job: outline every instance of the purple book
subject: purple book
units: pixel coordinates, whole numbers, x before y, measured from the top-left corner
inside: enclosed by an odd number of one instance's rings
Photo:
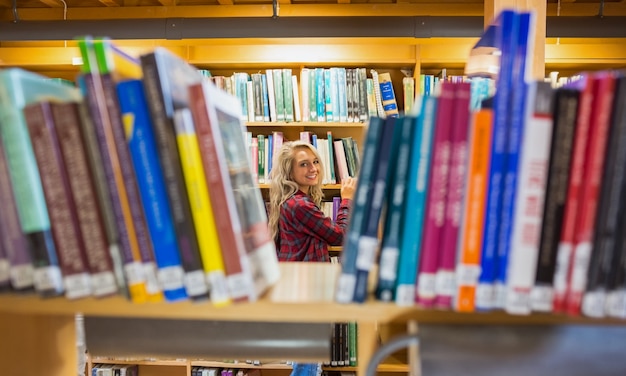
[[[337,213],[339,209],[341,201],[341,197],[337,196],[333,197],[333,202],[332,219],[334,223],[336,221]]]
[[[429,181],[427,205],[420,263],[417,286],[417,302],[425,307],[431,307],[435,304],[436,292],[436,275],[439,263],[442,241],[442,235],[445,217],[448,186],[448,172],[450,165],[451,145],[450,141],[454,100],[454,84],[444,81],[441,85],[441,93],[438,100],[433,147],[433,156]]]
[[[446,202],[445,216],[441,238],[439,265],[437,272],[436,299],[435,305],[442,308],[451,308],[452,300],[456,287],[455,270],[456,264],[457,244],[462,208],[467,166],[468,135],[470,116],[470,83],[454,83],[455,89],[454,110],[450,138],[451,151],[450,160],[450,167],[448,171],[448,191]]]

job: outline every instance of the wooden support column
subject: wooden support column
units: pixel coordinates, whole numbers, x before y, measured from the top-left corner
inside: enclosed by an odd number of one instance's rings
[[[538,79],[543,79],[545,76],[545,54],[546,32],[546,16],[547,0],[484,0],[484,26],[488,25],[491,21],[502,9],[511,8],[522,10],[533,10],[536,16],[535,21],[535,33],[534,46],[529,52],[533,57],[532,61],[531,78]]]
[[[366,321],[357,321],[357,336],[358,340],[357,347],[357,376],[365,376],[368,365],[370,360],[378,348],[378,326],[376,322]]]

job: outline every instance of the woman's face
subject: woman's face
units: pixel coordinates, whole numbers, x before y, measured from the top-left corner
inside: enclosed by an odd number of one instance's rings
[[[308,194],[310,186],[318,185],[318,179],[320,163],[313,152],[307,148],[300,148],[295,151],[291,177],[298,185],[301,191]]]

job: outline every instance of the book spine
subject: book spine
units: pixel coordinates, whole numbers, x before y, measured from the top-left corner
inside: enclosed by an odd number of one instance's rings
[[[315,81],[316,89],[316,96],[317,100],[316,104],[317,120],[319,122],[327,122],[326,111],[326,97],[325,72],[325,68],[315,68],[315,73],[316,83]]]
[[[504,307],[507,312],[514,314],[527,314],[531,312],[530,297],[536,271],[540,232],[542,224],[545,191],[552,133],[552,105],[553,91],[549,83],[541,82],[534,82],[529,86],[527,98],[527,105],[523,135],[523,143],[521,144],[519,168],[514,216],[512,220],[510,254],[507,268],[506,295]]]
[[[480,273],[482,237],[486,205],[486,192],[487,188],[490,156],[489,149],[492,143],[493,111],[487,107],[476,111],[473,115],[469,144],[467,182],[463,208],[462,220],[460,226],[458,260],[456,270],[457,284],[454,309],[460,312],[474,312],[477,286]]]
[[[185,284],[188,295],[200,299],[208,294],[204,271],[188,198],[181,167],[181,163],[177,148],[174,126],[167,112],[163,88],[161,81],[161,71],[166,68],[160,59],[158,62],[155,53],[142,56],[141,61],[144,74],[143,82],[145,94],[149,109],[161,167],[165,181],[166,192],[172,212],[177,240],[185,275]]]
[[[531,295],[531,307],[533,311],[550,312],[553,308],[553,284],[555,272],[558,246],[564,216],[569,170],[576,124],[580,91],[562,88],[555,92],[553,118],[554,124],[551,139],[548,173],[545,191],[544,205],[535,280]]]
[[[118,291],[118,287],[101,212],[99,207],[84,145],[81,135],[80,115],[78,108],[79,104],[74,102],[52,103],[50,107],[63,160],[67,175],[72,177],[69,181],[71,195],[75,204],[79,227],[85,246],[86,257],[91,277],[92,292],[95,297],[100,297],[113,294]]]
[[[411,159],[407,186],[405,216],[402,233],[395,291],[395,300],[396,304],[404,306],[414,305],[416,296],[417,275],[422,246],[423,227],[426,209],[426,199],[430,173],[432,144],[434,131],[437,101],[436,97],[422,97],[422,110],[416,121],[412,146]]]
[[[85,74],[84,79],[89,107],[95,130],[106,178],[106,183],[109,188],[110,200],[112,205],[119,238],[120,249],[124,267],[124,274],[131,299],[138,303],[147,301],[147,296],[144,275],[140,260],[134,256],[138,254],[137,243],[134,233],[134,229],[126,192],[111,129],[105,125],[105,119],[108,115],[100,98],[98,98],[95,81],[100,79],[93,74]]]
[[[358,329],[356,321],[349,321],[348,324],[348,329],[349,351],[349,366],[354,367],[358,366]]]
[[[383,301],[392,301],[394,297],[394,290],[396,285],[402,225],[405,218],[404,214],[407,188],[407,178],[411,154],[415,117],[404,117],[396,122],[392,141],[388,147],[384,142],[380,149],[378,179],[382,177],[390,182],[387,191],[386,203],[387,211],[385,220],[380,254],[376,292],[376,297]],[[385,153],[389,156],[385,166],[382,161]],[[385,183],[377,183],[375,191],[379,184],[385,186]],[[376,190],[373,196],[376,203]],[[382,176],[385,171],[388,176]],[[391,151],[384,150],[389,147]],[[376,231],[378,226],[377,220]]]
[[[592,243],[594,235],[599,193],[602,181],[602,173],[604,165],[606,145],[609,132],[615,85],[615,78],[612,72],[597,72],[597,84],[594,90],[594,103],[592,109],[589,138],[585,158],[584,176],[582,182],[582,190],[580,198],[580,213],[576,219],[576,229],[574,235],[574,246],[568,274],[568,281],[566,303],[566,312],[571,315],[579,315],[584,291],[587,284],[587,273],[592,252]]]
[[[509,131],[508,114],[511,101],[511,93],[513,62],[514,52],[516,48],[518,31],[518,16],[514,10],[506,10],[500,14],[499,19],[501,23],[499,35],[501,53],[500,62],[500,68],[496,82],[496,92],[494,102],[494,135],[492,139],[490,166],[487,195],[487,202],[481,259],[481,270],[476,299],[476,307],[485,311],[494,308],[496,303],[495,288],[498,260],[498,235],[500,231],[500,225],[505,174],[508,136]]]
[[[210,293],[212,302],[216,305],[226,305],[229,301],[229,297],[226,291],[224,264],[222,257],[223,252],[218,239],[218,233],[213,208],[211,203],[197,137],[191,112],[189,108],[175,110],[174,117],[174,122],[179,153],[197,236],[206,278],[211,287]]]
[[[452,121],[450,156],[450,167],[448,173],[448,194],[446,200],[445,217],[442,231],[441,252],[436,278],[436,306],[444,308],[451,308],[456,286],[456,276],[455,272],[457,257],[457,250],[464,192],[466,180],[468,144],[468,135],[470,112],[470,83],[454,83],[455,88],[454,107],[454,113]]]
[[[378,231],[380,224],[380,219],[387,194],[387,185],[390,175],[390,168],[395,129],[401,127],[396,118],[388,118],[383,126],[383,130],[378,141],[377,149],[377,162],[374,169],[372,197],[366,217],[365,224],[359,240],[359,249],[357,257],[357,276],[353,300],[358,303],[363,303],[367,299],[368,293],[368,285],[369,273],[376,260],[380,243]]]
[[[163,300],[163,295],[157,279],[153,250],[141,205],[136,179],[129,150],[127,145],[124,126],[122,122],[116,89],[112,74],[101,74],[100,80],[108,117],[109,126],[112,132],[113,145],[117,152],[119,166],[125,189],[137,246],[133,255],[134,259],[140,262],[145,281],[146,297],[148,301],[157,302]]]
[[[291,68],[282,68],[281,72],[283,92],[284,108],[285,122],[292,122],[295,120],[294,107],[293,84],[292,79],[292,72]]]
[[[84,242],[79,230],[75,204],[70,195],[69,179],[63,163],[59,145],[54,126],[49,102],[42,102],[29,105],[24,108],[24,114],[33,149],[34,154],[40,173],[41,182],[50,217],[53,224],[52,231],[65,288],[65,296],[69,299],[76,299],[91,295],[91,285],[90,276],[87,264]]]
[[[0,241],[5,251],[9,266],[8,275],[11,287],[15,290],[25,290],[33,287],[34,272],[31,255],[29,251],[27,240],[22,231],[19,220],[15,198],[11,185],[9,167],[6,159],[5,148],[0,139],[0,206],[4,209],[0,211]]]
[[[587,75],[582,83],[583,87],[580,97],[575,135],[573,141],[573,146],[568,179],[563,220],[557,251],[557,256],[553,284],[554,289],[553,304],[553,312],[565,312],[568,274],[573,246],[576,221],[580,204],[580,195],[582,183],[585,159],[585,152],[587,145],[594,91],[595,81]]]
[[[134,169],[143,209],[154,252],[154,256],[157,266],[157,278],[165,297],[169,301],[175,301],[187,298],[184,281],[184,273],[175,234],[171,211],[167,198],[162,170],[160,166],[153,132],[148,113],[142,84],[140,80],[129,80],[117,84],[117,89],[122,117],[127,133],[128,146]]]
[[[442,242],[442,235],[445,218],[448,189],[448,172],[450,167],[451,147],[452,115],[454,111],[454,84],[445,81],[442,86],[441,94],[438,101],[433,148],[432,164],[429,181],[427,205],[421,256],[417,286],[418,284],[417,301],[427,307],[433,306],[436,298],[436,275],[439,262]]]
[[[386,116],[396,117],[399,116],[398,108],[395,94],[390,74],[387,71],[378,75],[379,79],[380,93],[382,106]]]
[[[301,97],[300,95],[301,105],[301,121],[306,122],[311,121],[310,94],[311,96],[310,83],[310,79],[311,69],[305,67],[300,70],[300,87]],[[298,91],[294,91],[294,95],[295,93]],[[297,81],[293,83],[297,83]]]
[[[276,121],[281,122],[286,121],[285,100],[285,92],[283,86],[282,69],[273,69],[273,78],[274,90],[276,106]]]
[[[371,118],[369,126],[367,130],[363,162],[360,176],[357,185],[350,222],[347,232],[343,252],[342,269],[338,280],[335,298],[337,302],[344,303],[353,302],[355,298],[357,274],[358,269],[369,271],[377,250],[378,240],[375,234],[374,238],[362,236],[366,224],[373,193],[373,187],[372,183],[375,176],[378,154],[377,145],[383,130],[384,118]]]
[[[269,114],[269,121],[274,122],[278,122],[277,115],[276,98],[274,81],[273,76],[273,69],[267,69],[265,74],[266,80],[268,98]]]
[[[626,212],[626,175],[622,167],[626,162],[626,109],[624,105],[626,101],[626,77],[621,77],[617,79],[611,119],[611,126],[607,149],[601,188],[599,195],[599,204],[596,219],[593,248],[587,273],[587,283],[581,306],[581,310],[584,315],[592,317],[603,317],[610,312],[604,308],[613,306],[607,299],[607,292],[614,287],[612,282],[609,288],[609,280],[613,278],[620,262],[620,249],[617,234],[623,225],[623,218]]]
[[[243,235],[242,224],[238,215],[234,200],[233,192],[226,189],[223,179],[225,160],[219,155],[217,142],[221,140],[210,120],[207,107],[207,99],[204,87],[200,85],[194,85],[189,88],[190,104],[201,154],[201,160],[205,173],[206,184],[210,193],[209,198],[214,211],[220,214],[220,220],[215,222],[216,228],[219,235],[219,244],[222,250],[220,257],[223,265],[225,277],[220,276],[217,280],[225,291],[223,298],[231,298],[235,301],[243,301],[250,300],[252,285],[246,274],[245,255],[246,251],[243,241]]]

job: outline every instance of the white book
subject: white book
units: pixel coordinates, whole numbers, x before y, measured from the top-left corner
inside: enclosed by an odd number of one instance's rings
[[[302,112],[301,115],[301,121],[306,122],[310,121],[310,113],[311,113],[309,100],[310,100],[309,94],[310,80],[310,69],[306,68],[302,68],[300,75],[300,81],[301,97],[300,95]],[[296,98],[296,95],[294,91],[294,98]],[[295,81],[294,84],[295,87]],[[299,121],[299,119],[296,120]]]
[[[517,192],[515,200],[515,208],[512,225],[512,234],[506,287],[505,310],[512,314],[531,314],[531,293],[534,283],[537,265],[544,206],[545,188],[547,180],[547,167],[549,162],[553,123],[551,114],[552,90],[548,83],[535,81],[531,83],[528,88],[526,108],[517,183]]]
[[[276,105],[274,88],[273,75],[273,69],[266,69],[266,81],[267,85],[268,97],[270,116],[270,122],[277,122],[277,118]]]
[[[294,111],[294,117],[295,121],[299,122],[302,121],[301,112],[301,104],[299,92],[299,87],[296,75],[291,76],[292,80],[292,84]]]

